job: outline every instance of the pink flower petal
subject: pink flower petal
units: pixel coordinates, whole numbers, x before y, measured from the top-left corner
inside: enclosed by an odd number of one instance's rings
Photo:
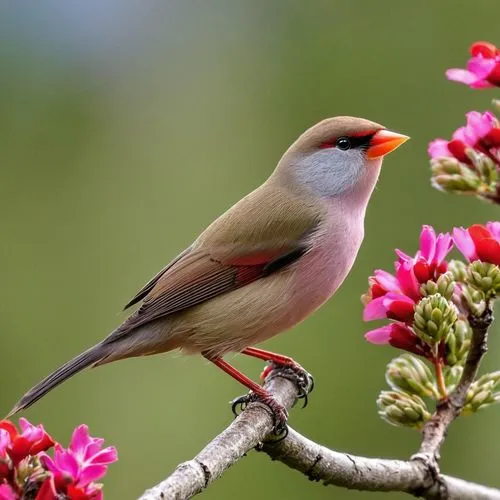
[[[431,262],[434,256],[436,243],[436,235],[434,230],[431,226],[423,225],[420,238],[420,249],[421,255],[426,261]]]
[[[458,82],[463,83],[467,85],[472,85],[476,83],[481,80],[476,75],[476,74],[466,70],[453,68],[446,71],[446,76],[449,80]]]
[[[486,225],[488,230],[489,230],[493,237],[498,241],[500,241],[500,222],[488,222]]]
[[[11,444],[11,440],[10,435],[6,430],[2,429],[0,429],[0,456],[5,456],[6,451],[7,447]]]
[[[4,485],[0,485],[0,500],[17,500],[18,498],[13,489],[7,484],[2,484]]]
[[[465,258],[471,262],[478,259],[476,250],[475,245],[467,230],[463,228],[454,228],[453,233],[453,240],[455,244],[459,251],[463,254]]]
[[[492,114],[487,112],[483,114],[476,111],[473,111],[466,114],[467,118],[467,126],[473,129],[477,137],[481,139],[487,135],[492,129],[495,125],[495,121]]]
[[[395,276],[391,274],[386,271],[378,269],[379,270],[375,270],[374,275],[378,284],[384,288],[385,290],[389,291],[400,292],[399,284]]]
[[[467,64],[467,70],[475,75],[478,80],[485,80],[493,70],[495,66],[495,59],[485,58],[480,56],[470,58]]]
[[[84,487],[90,483],[97,480],[101,479],[105,475],[107,470],[107,466],[103,465],[88,465],[90,466],[85,466],[81,472],[78,482],[79,487]]]
[[[54,460],[57,467],[60,472],[70,475],[73,479],[77,479],[79,474],[79,465],[77,459],[68,451],[63,451],[59,452],[55,451]]]
[[[386,317],[387,309],[384,303],[385,295],[377,298],[370,301],[365,307],[363,313],[363,320],[368,321],[385,318]]]
[[[55,474],[59,472],[59,469],[52,458],[47,453],[43,452],[38,455],[38,456],[43,466],[49,471]]]
[[[429,143],[428,150],[428,154],[432,159],[444,157],[449,157],[454,156],[450,152],[448,148],[448,141],[441,139],[435,139]]]
[[[366,333],[364,337],[369,342],[375,344],[388,344],[390,339],[391,331],[391,325],[388,325],[372,330]]]
[[[437,238],[433,263],[439,266],[443,261],[451,250],[453,246],[453,239],[449,233],[440,233]]]
[[[88,462],[94,465],[106,465],[114,462],[118,460],[118,457],[116,448],[111,446],[104,449],[98,453],[93,456]]]
[[[402,262],[407,262],[412,263],[414,260],[414,258],[404,252],[399,249],[395,249],[395,252],[398,257],[399,261],[399,262],[396,263],[396,271],[398,267],[397,266]]]
[[[86,447],[91,443],[88,432],[88,425],[82,424],[75,429],[72,435],[70,444],[69,449],[75,453],[84,456]]]
[[[419,289],[420,287],[413,270],[413,264],[409,262],[402,262],[397,271],[397,278],[401,286],[403,293],[416,301],[420,299],[420,293]]]

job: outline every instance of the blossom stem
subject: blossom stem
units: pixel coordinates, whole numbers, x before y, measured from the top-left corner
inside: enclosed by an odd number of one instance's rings
[[[446,386],[443,373],[443,365],[441,360],[438,356],[434,356],[433,361],[435,372],[438,390],[442,400],[448,396],[448,395]]]

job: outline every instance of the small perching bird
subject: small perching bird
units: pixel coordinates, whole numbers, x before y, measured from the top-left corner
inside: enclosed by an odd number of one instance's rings
[[[281,424],[286,418],[286,412],[264,389],[222,359],[227,352],[239,352],[301,372],[300,366],[289,357],[250,347],[288,329],[306,318],[334,294],[352,267],[363,238],[366,207],[378,178],[383,157],[407,140],[407,136],[388,131],[382,125],[360,118],[343,116],[323,120],[302,134],[284,154],[271,176],[258,188],[242,199],[212,223],[193,243],[147,283],[128,304],[126,308],[141,302],[140,307],[105,339],[62,366],[26,393],[10,412],[9,416],[30,406],[59,384],[83,369],[130,357],[149,355],[178,349],[190,353],[199,353],[251,390],[253,395],[270,406]]]

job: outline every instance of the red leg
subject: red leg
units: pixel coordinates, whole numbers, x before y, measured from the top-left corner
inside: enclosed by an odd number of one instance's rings
[[[288,414],[285,408],[275,400],[273,396],[259,385],[250,379],[221,358],[210,359],[206,358],[233,378],[251,390],[252,394],[235,399],[232,404],[233,412],[237,415],[236,409],[239,405],[243,409],[249,402],[256,401],[260,401],[269,407],[274,417],[274,428],[277,435],[287,434],[287,429],[286,425]]]
[[[272,361],[279,365],[286,366],[299,366],[297,362],[296,362],[290,357],[260,349],[252,347],[249,347],[241,351],[242,354],[253,357],[258,358],[265,361]]]
[[[231,365],[225,361],[221,358],[209,359],[213,363],[222,370],[236,380],[249,389],[253,392],[262,396],[270,396],[268,392],[264,390],[261,386],[253,381]]]

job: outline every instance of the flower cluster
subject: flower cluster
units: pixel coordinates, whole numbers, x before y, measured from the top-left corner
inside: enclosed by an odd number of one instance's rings
[[[500,222],[490,222],[485,225],[474,225],[468,228],[455,228],[452,233],[437,234],[431,226],[423,226],[420,238],[420,248],[413,257],[396,249],[395,275],[379,269],[369,279],[369,290],[363,297],[365,321],[388,318],[389,324],[368,332],[364,338],[375,344],[388,344],[411,353],[400,356],[387,365],[386,380],[392,390],[382,391],[377,401],[380,416],[390,424],[420,429],[431,416],[427,408],[426,399],[437,401],[447,397],[459,382],[470,346],[471,328],[469,321],[472,317],[481,315],[500,291]],[[500,372],[494,372],[482,376],[472,384],[466,398],[463,414],[471,413],[500,401],[500,392],[494,392],[500,381]],[[448,255],[454,245],[468,261],[447,260]],[[430,361],[434,369],[433,374],[424,360]]]
[[[376,270],[373,276],[369,277],[369,291],[362,299],[365,305],[363,316],[365,321],[386,318],[393,320],[390,324],[368,332],[364,337],[369,341],[376,344],[383,344],[388,343],[395,347],[429,358],[434,356],[430,345],[417,335],[414,327],[416,306],[422,301],[427,293],[427,285],[429,281],[437,284],[440,291],[446,296],[453,294],[452,278],[447,272],[448,264],[445,259],[452,247],[452,237],[448,234],[436,234],[433,228],[429,226],[424,226],[421,233],[419,251],[412,257],[397,249],[398,259],[395,263],[395,276],[383,270]]]
[[[500,50],[491,43],[480,41],[473,44],[470,49],[471,58],[468,61],[466,69],[449,69],[446,73],[447,78],[467,85],[472,88],[500,87]]]
[[[466,125],[456,130],[452,135],[451,140],[435,139],[429,145],[428,152],[431,158],[432,183],[435,188],[444,191],[476,195],[494,202],[498,202],[498,170],[500,166],[500,124],[495,116],[490,112],[480,113],[476,111],[472,111],[466,114],[467,120]]]
[[[452,134],[451,140],[437,139],[431,142],[428,149],[431,160],[432,185],[439,190],[450,192],[473,195],[500,205],[500,123],[493,113],[488,111],[483,113],[472,111],[467,114],[467,123]],[[467,65],[467,69],[450,69],[445,73],[449,79],[467,84],[472,88],[500,87],[500,50],[489,42],[475,42],[470,50],[472,56]],[[495,106],[499,106],[499,101],[494,101]]]
[[[102,485],[95,482],[103,477],[109,464],[117,461],[117,453],[114,447],[102,448],[104,440],[89,436],[87,426],[83,425],[76,428],[73,434],[70,445],[67,449],[56,443],[50,435],[46,433],[42,425],[35,426],[22,417],[19,421],[20,433],[13,423],[7,420],[0,421],[0,500],[17,500],[23,498],[32,498],[36,500],[55,500],[63,498],[70,500],[102,500]],[[53,458],[46,452],[54,447]]]

